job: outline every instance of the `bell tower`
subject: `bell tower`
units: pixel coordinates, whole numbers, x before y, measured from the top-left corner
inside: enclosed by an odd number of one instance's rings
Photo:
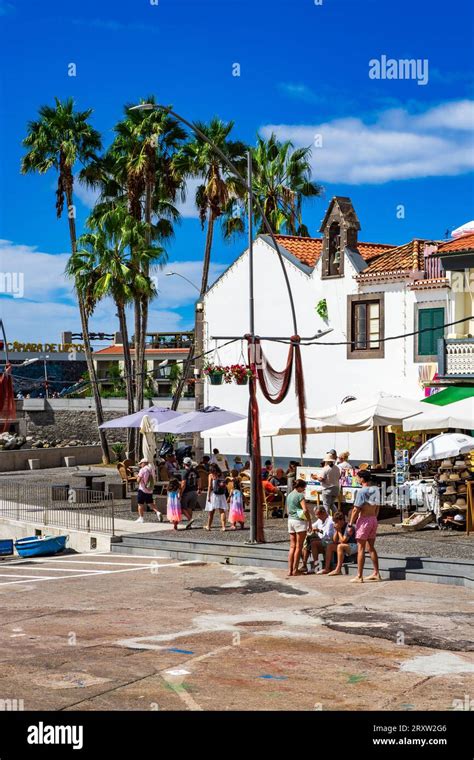
[[[331,200],[320,229],[323,234],[322,263],[321,278],[326,279],[344,276],[344,253],[346,248],[357,251],[358,234],[360,224],[350,198],[337,196]]]

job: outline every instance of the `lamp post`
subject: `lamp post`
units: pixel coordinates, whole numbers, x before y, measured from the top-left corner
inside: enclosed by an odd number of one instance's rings
[[[167,271],[166,276],[176,276],[181,278],[187,282],[200,293],[200,291],[198,287],[189,279],[183,275],[177,272],[168,272]]]
[[[49,355],[42,357],[37,357],[30,359],[25,360],[20,366],[27,366],[35,363],[43,360],[44,365],[44,369],[45,391],[45,398],[47,399],[49,398],[48,387],[47,361],[50,358]]]

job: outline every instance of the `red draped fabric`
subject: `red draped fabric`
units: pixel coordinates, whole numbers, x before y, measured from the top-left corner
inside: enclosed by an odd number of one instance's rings
[[[254,477],[260,478],[261,464],[259,413],[257,397],[258,384],[264,396],[271,404],[280,404],[287,395],[290,386],[294,365],[295,369],[295,387],[301,428],[302,450],[305,451],[306,444],[305,399],[304,377],[299,336],[292,337],[289,348],[287,362],[284,370],[280,371],[275,370],[263,354],[259,339],[247,335],[248,345],[249,366],[254,370],[254,377],[250,379],[249,428],[248,426],[249,452],[252,456],[255,467]],[[257,542],[264,542],[263,507],[263,493],[261,487],[256,488],[257,502],[256,506],[257,512],[256,538]]]
[[[13,386],[13,380],[8,370],[8,364],[5,373],[0,376],[0,419],[3,423],[3,433],[7,430],[10,423],[16,416],[16,409]]]

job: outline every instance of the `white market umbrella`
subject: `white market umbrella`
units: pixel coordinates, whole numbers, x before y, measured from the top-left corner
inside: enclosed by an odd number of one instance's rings
[[[259,426],[261,438],[270,438],[272,462],[274,460],[273,445],[273,438],[281,436],[296,435],[300,437],[300,450],[301,448],[301,430],[299,413],[284,413],[264,412],[260,415]],[[248,421],[246,419],[218,428],[209,430],[202,434],[202,438],[217,438],[246,439]],[[312,434],[322,432],[317,420],[307,420],[307,434]],[[301,461],[303,459],[303,453],[301,449],[300,454]]]
[[[421,413],[409,418],[405,419],[403,423],[403,430],[406,431],[460,429],[474,429],[474,397],[468,397],[444,406],[437,406],[430,404],[424,404],[427,408]]]
[[[142,441],[143,457],[153,464],[156,451],[156,441],[155,434],[153,431],[152,421],[148,415],[144,415],[141,422],[140,431],[143,437]]]
[[[411,465],[416,465],[433,460],[440,460],[453,457],[467,453],[474,449],[474,437],[463,434],[453,433],[446,433],[437,436],[429,440],[421,446],[410,460]]]
[[[288,435],[300,435],[301,431],[299,416],[297,413],[281,413],[265,412],[260,415],[260,433],[261,437],[272,437]],[[211,438],[246,438],[247,434],[247,418],[215,429],[208,430],[202,437]],[[316,420],[307,420],[307,430],[308,434],[317,433],[321,432]]]
[[[208,406],[201,410],[183,414],[178,418],[159,424],[154,420],[151,420],[152,429],[156,433],[165,433],[180,434],[200,432],[225,425],[240,420],[245,419],[246,415],[228,411],[217,407]]]
[[[321,427],[320,432],[354,432],[371,430],[377,427],[392,425],[400,425],[404,419],[425,411],[427,405],[420,401],[381,392],[369,396],[306,414],[309,422],[316,421]]]
[[[119,417],[99,425],[101,429],[130,428],[134,428],[139,429],[141,425],[143,417],[147,414],[150,418],[155,419],[159,422],[164,422],[182,415],[182,413],[166,408],[154,406],[142,409],[129,415]]]

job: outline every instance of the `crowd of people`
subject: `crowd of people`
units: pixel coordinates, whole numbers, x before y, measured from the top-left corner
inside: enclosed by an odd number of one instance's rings
[[[198,507],[198,497],[205,490],[206,502],[207,523],[203,526],[206,531],[211,529],[215,512],[219,513],[222,532],[226,530],[229,522],[231,530],[244,529],[245,523],[244,497],[242,490],[242,479],[239,474],[244,466],[240,457],[236,457],[236,467],[231,469],[225,456],[215,449],[212,457],[205,455],[198,465],[191,457],[185,457],[182,462],[182,470],[175,454],[167,454],[161,466],[165,471],[167,486],[167,518],[176,531],[180,523],[187,522],[184,529],[189,530],[194,522],[193,511]],[[137,522],[144,522],[145,509],[148,505],[157,515],[161,515],[154,502],[153,495],[156,479],[156,466],[145,458],[139,462],[139,469],[136,477],[138,489],[137,501],[139,514]]]
[[[288,559],[288,576],[316,573],[320,575],[340,576],[345,558],[357,555],[357,575],[350,582],[381,581],[375,544],[380,503],[380,490],[374,483],[369,469],[359,469],[357,478],[361,487],[356,490],[354,504],[349,520],[337,506],[340,479],[343,471],[353,467],[348,463],[349,453],[344,452],[338,456],[332,449],[324,456],[319,481],[322,487],[320,504],[314,513],[314,505],[305,498],[306,482],[296,478],[298,461],[290,461],[288,468],[274,467],[271,460],[266,460],[260,474],[262,485],[268,503],[281,494],[281,487],[292,485],[286,499],[290,545]],[[167,477],[167,517],[175,530],[185,521],[184,529],[189,530],[194,522],[193,513],[198,506],[198,498],[201,493],[206,492],[205,509],[207,518],[204,530],[210,531],[217,511],[222,531],[245,529],[245,511],[243,483],[250,480],[250,463],[236,455],[231,468],[227,457],[214,448],[212,456],[204,455],[199,465],[189,457],[183,458],[182,471],[175,454],[168,454],[163,464]],[[137,477],[139,522],[143,522],[146,505],[159,514],[153,500],[156,471],[153,464],[144,459],[140,463]],[[373,563],[373,574],[363,578],[366,549]]]

